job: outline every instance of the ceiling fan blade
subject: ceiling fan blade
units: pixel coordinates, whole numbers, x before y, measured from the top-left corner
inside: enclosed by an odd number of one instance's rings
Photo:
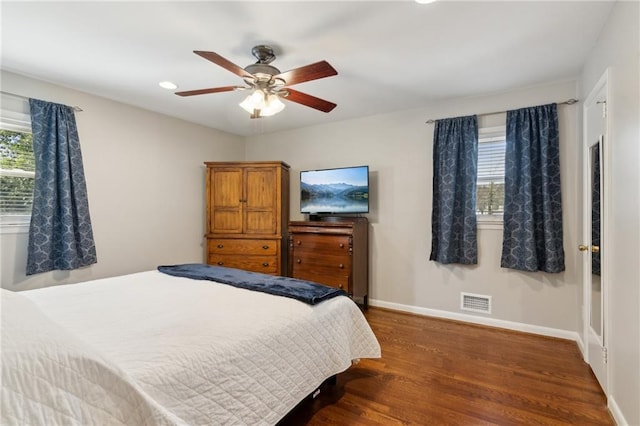
[[[334,103],[315,97],[311,95],[287,88],[289,95],[282,98],[284,99],[307,106],[327,113],[334,109],[337,105]]]
[[[273,78],[279,78],[284,80],[287,86],[331,76],[339,74],[327,61],[322,61],[315,63],[294,69],[293,69],[274,76]]]
[[[186,96],[191,96],[205,94],[232,91],[239,88],[242,88],[242,86],[225,86],[223,87],[211,88],[186,91],[175,92],[176,95],[185,97]]]
[[[219,55],[213,52],[203,51],[194,51],[194,53],[222,67],[243,78],[255,79],[255,76],[245,70],[241,67],[233,63]]]

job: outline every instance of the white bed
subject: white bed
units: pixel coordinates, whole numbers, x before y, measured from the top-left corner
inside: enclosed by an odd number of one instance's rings
[[[2,424],[110,424],[269,425],[277,422],[326,379],[347,369],[354,359],[380,357],[380,346],[359,309],[348,297],[340,296],[313,306],[294,300],[212,282],[173,277],[156,271],[151,271],[119,277],[15,293],[2,290]]]

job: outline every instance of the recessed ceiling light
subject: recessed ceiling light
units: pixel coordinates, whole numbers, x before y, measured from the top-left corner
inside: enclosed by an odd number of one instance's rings
[[[164,81],[159,83],[159,86],[165,89],[169,90],[173,90],[179,87],[175,84],[169,81]]]
[[[437,0],[415,0],[416,3],[423,4],[427,4],[435,2]]]

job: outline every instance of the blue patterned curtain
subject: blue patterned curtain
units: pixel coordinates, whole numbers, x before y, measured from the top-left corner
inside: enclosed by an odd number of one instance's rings
[[[432,248],[430,259],[445,264],[453,263],[468,264],[477,264],[477,244],[475,202],[476,194],[478,137],[477,116],[470,116],[439,120],[435,122],[433,161],[434,167],[432,221]]]
[[[528,271],[562,272],[565,268],[564,260],[560,174],[558,118],[556,104],[540,106],[507,111],[505,170],[505,196],[503,242],[501,263],[502,267]]]
[[[54,270],[70,270],[96,263],[97,259],[89,213],[86,187],[79,141],[73,108],[68,106],[30,99],[30,108],[36,169],[33,205],[29,235],[27,266],[27,275]]]

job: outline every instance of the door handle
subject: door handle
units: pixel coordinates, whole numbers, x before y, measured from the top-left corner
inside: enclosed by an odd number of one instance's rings
[[[589,246],[583,245],[579,245],[579,251],[583,252],[585,251],[589,251]],[[592,245],[591,248],[591,252],[596,253],[597,253],[600,251],[600,247],[595,245]]]

